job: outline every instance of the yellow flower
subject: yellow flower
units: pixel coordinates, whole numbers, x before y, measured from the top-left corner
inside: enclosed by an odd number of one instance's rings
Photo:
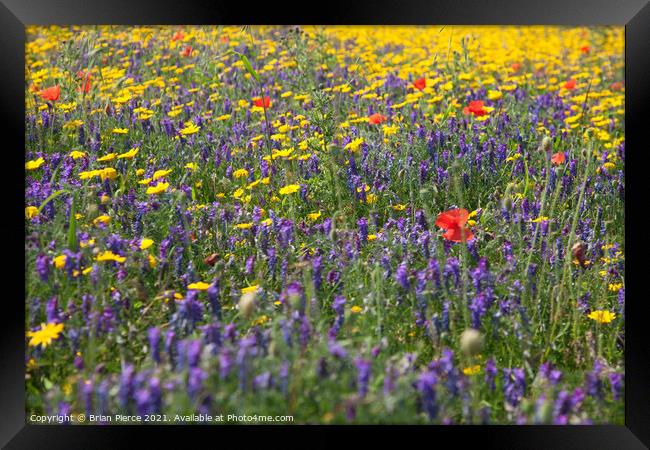
[[[93,224],[97,226],[98,225],[101,223],[103,224],[107,224],[110,222],[111,218],[107,215],[101,215],[99,216],[93,220]]]
[[[47,324],[43,323],[42,322],[40,330],[27,332],[27,337],[31,338],[28,345],[33,347],[36,346],[41,345],[41,348],[44,348],[51,344],[52,341],[58,339],[59,335],[64,328],[64,323],[57,323],[51,322]]]
[[[349,143],[343,148],[352,152],[356,152],[360,146],[364,143],[364,139],[362,138],[356,138]]]
[[[368,204],[376,203],[378,196],[372,193],[370,193],[366,195],[366,203]]]
[[[140,249],[144,250],[152,246],[154,242],[152,239],[147,238],[143,238],[140,242]]]
[[[383,127],[383,133],[385,136],[389,136],[394,135],[398,132],[399,128],[399,126],[395,125],[390,126],[386,125],[384,126]]]
[[[488,99],[491,100],[497,100],[501,98],[502,98],[502,93],[499,91],[493,90],[489,90],[488,93]]]
[[[180,130],[180,134],[184,136],[185,136],[197,133],[200,129],[201,127],[196,125],[191,122],[186,122],[184,128]]]
[[[86,153],[82,151],[73,151],[69,153],[69,156],[73,158],[75,160],[86,156]]]
[[[541,216],[539,217],[534,219],[530,219],[529,222],[534,223],[539,223],[543,221],[548,221],[549,219],[549,217],[545,216]]]
[[[612,312],[604,310],[597,310],[592,312],[588,315],[588,319],[589,318],[596,321],[601,324],[606,323],[610,323],[616,318],[616,314]]]
[[[406,209],[407,205],[401,204],[397,204],[392,206],[392,208],[396,211],[402,211]]]
[[[253,321],[252,325],[254,326],[258,325],[262,325],[269,321],[271,319],[266,315],[262,315],[254,321]]]
[[[136,170],[136,176],[140,176],[144,174],[145,172],[145,170],[141,168]]]
[[[191,284],[187,286],[187,289],[200,290],[206,290],[209,288],[210,284],[200,281]]]
[[[253,225],[252,221],[251,223],[242,223],[235,225],[236,228],[241,229],[248,229],[252,227]]]
[[[618,292],[622,287],[623,289],[623,283],[612,283],[608,285],[608,287],[609,291],[614,292]]]
[[[152,180],[154,181],[167,175],[172,172],[170,171],[172,170],[159,170],[153,173]]]
[[[197,169],[198,165],[195,163],[194,162],[190,162],[185,165],[185,168],[189,169],[193,171]]]
[[[137,147],[132,149],[127,152],[121,154],[116,157],[119,159],[132,159],[138,154],[139,150]]]
[[[351,307],[351,312],[357,314],[355,313],[360,313],[362,310],[362,308],[356,305]]]
[[[66,259],[67,259],[66,255],[59,255],[53,258],[53,262],[54,266],[58,269],[62,269],[65,267]]]
[[[242,294],[251,293],[253,293],[257,291],[259,287],[259,285],[254,285],[244,288],[241,289]]]
[[[25,217],[28,218],[32,218],[37,216],[38,214],[38,208],[34,206],[27,206],[25,209]]]
[[[106,155],[97,159],[98,162],[110,161],[114,159],[117,155],[117,153],[110,153]]]
[[[102,170],[101,170],[99,174],[102,180],[110,179],[111,180],[115,179],[117,176],[117,171],[113,168],[106,168]]]
[[[247,170],[243,168],[241,169],[239,169],[233,172],[233,177],[236,178],[247,177],[249,174],[248,170]]]
[[[146,191],[147,194],[152,195],[159,194],[166,191],[169,187],[169,183],[162,182],[158,182],[155,186],[148,187]]]
[[[279,192],[282,195],[286,195],[297,192],[300,188],[300,184],[291,184],[293,185],[288,185],[280,189]]]
[[[307,214],[307,218],[312,221],[314,221],[318,219],[321,216],[321,212],[316,212],[318,213],[311,213]]]
[[[112,133],[117,134],[126,134],[128,133],[128,129],[126,128],[114,128],[113,130],[112,128]]]
[[[157,266],[157,262],[156,258],[152,255],[149,255],[148,259],[149,265],[150,268],[154,268]]]
[[[368,238],[368,241],[371,241],[376,240],[377,236],[376,234],[369,234],[367,238]]]
[[[35,170],[39,168],[44,162],[44,158],[40,157],[38,159],[29,161],[25,164],[25,169],[28,170]]]
[[[463,373],[466,375],[475,375],[479,373],[481,368],[480,365],[473,365],[475,366],[470,366],[463,369]]]
[[[96,258],[97,261],[113,261],[117,262],[122,263],[126,261],[126,257],[121,256],[114,254],[112,251],[108,250],[99,254]]]

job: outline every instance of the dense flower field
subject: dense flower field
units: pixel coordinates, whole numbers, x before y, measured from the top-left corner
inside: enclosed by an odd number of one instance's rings
[[[293,415],[293,423],[550,423],[555,424],[624,423],[624,105],[623,28],[491,27],[96,27],[28,27],[26,50],[26,211],[26,414],[163,414],[170,421],[178,414]]]

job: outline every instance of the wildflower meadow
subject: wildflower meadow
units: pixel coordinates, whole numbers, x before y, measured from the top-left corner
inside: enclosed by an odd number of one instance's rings
[[[84,423],[481,424],[624,424],[624,35],[622,27],[518,27],[150,26],[31,26],[27,27],[25,102],[25,326],[26,416],[33,424],[55,415],[57,423]]]

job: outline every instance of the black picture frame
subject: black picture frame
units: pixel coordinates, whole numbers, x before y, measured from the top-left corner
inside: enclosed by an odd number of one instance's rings
[[[5,163],[3,201],[5,220],[0,221],[6,266],[3,271],[5,292],[2,309],[0,387],[0,443],[7,448],[120,448],[134,446],[134,436],[193,445],[200,439],[222,446],[223,436],[238,439],[244,447],[252,447],[254,441],[264,445],[334,446],[349,442],[350,434],[363,433],[364,443],[404,444],[416,438],[434,446],[449,442],[462,447],[470,443],[503,449],[510,448],[633,449],[650,447],[650,340],[643,305],[646,300],[643,283],[648,237],[643,225],[644,153],[648,152],[650,137],[647,132],[649,89],[646,75],[650,66],[650,4],[645,0],[547,0],[543,2],[508,0],[466,0],[378,2],[327,2],[309,10],[304,3],[291,5],[196,1],[163,1],[2,0],[0,4],[0,53],[2,72],[0,94],[3,157],[8,159]],[[66,24],[108,24],[224,24],[241,23],[398,24],[619,25],[625,25],[626,145],[626,226],[626,351],[625,426],[534,426],[368,427],[292,427],[304,435],[299,441],[287,436],[287,427],[159,427],[26,425],[25,420],[24,345],[24,285],[19,262],[24,265],[24,253],[20,239],[12,238],[23,231],[23,156],[17,149],[24,147],[24,63],[25,25]]]

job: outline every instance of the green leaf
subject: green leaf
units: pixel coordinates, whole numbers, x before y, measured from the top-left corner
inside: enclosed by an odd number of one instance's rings
[[[254,69],[251,64],[248,58],[244,55],[240,53],[237,53],[240,58],[242,61],[246,69],[255,79],[258,83],[261,83],[261,80],[258,74]]]
[[[59,190],[50,195],[40,206],[38,210],[39,215],[40,213],[45,206],[52,200],[57,197],[65,193],[69,192],[65,190]]]
[[[70,210],[69,222],[68,235],[68,240],[67,244],[69,249],[76,251],[77,247],[76,230],[76,205],[77,199],[75,194],[73,196],[72,204]]]

